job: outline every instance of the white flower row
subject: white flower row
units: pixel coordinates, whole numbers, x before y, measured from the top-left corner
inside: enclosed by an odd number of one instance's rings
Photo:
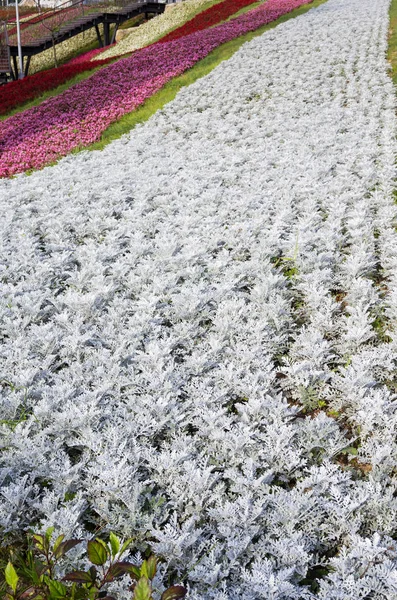
[[[97,35],[95,29],[90,29],[60,43],[55,46],[57,61],[60,62],[65,61],[70,57],[72,53],[93,42],[97,39]],[[29,75],[39,71],[52,68],[55,66],[54,57],[54,52],[52,46],[46,50],[36,55],[32,56],[29,69]],[[101,35],[103,34],[102,30],[103,26],[99,25]]]
[[[153,546],[192,587],[191,598],[226,600],[269,598],[276,600],[315,598],[323,600],[394,599],[397,594],[397,549],[395,541],[397,430],[396,399],[393,384],[396,357],[397,279],[397,246],[393,193],[396,122],[394,92],[385,61],[389,0],[330,0],[326,3],[244,45],[234,57],[185,90],[147,122],[100,153],[85,152],[63,160],[55,167],[0,183],[2,230],[0,242],[2,402],[1,456],[0,527],[11,531],[36,522],[83,534],[90,519],[142,540],[148,532],[158,541]],[[317,592],[304,584],[317,574],[320,579]]]
[[[100,60],[106,58],[123,54],[137,50],[151,44],[164,35],[182,25],[187,21],[194,17],[197,13],[209,7],[213,4],[213,0],[185,0],[185,1],[167,5],[164,13],[156,16],[137,27],[132,28],[130,33],[116,44],[104,52],[93,58],[93,60]]]

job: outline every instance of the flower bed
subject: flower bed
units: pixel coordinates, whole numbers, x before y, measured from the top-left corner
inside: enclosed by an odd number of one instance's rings
[[[212,4],[212,0],[187,0],[174,4],[167,5],[164,13],[153,18],[137,27],[133,28],[130,34],[117,43],[116,47],[104,51],[103,56],[105,58],[114,55],[120,55],[140,49],[154,42],[159,38],[174,29],[182,25],[199,12]]]
[[[96,56],[103,53],[104,49],[105,48],[96,48],[98,49],[91,50],[81,55],[74,58],[67,63],[68,65],[72,65],[77,64],[82,62],[86,62],[90,61]],[[107,46],[107,48],[113,48],[114,44]]]
[[[102,132],[113,122],[125,114],[134,110],[173,77],[181,74],[221,44],[272,21],[300,6],[307,4],[312,0],[268,0],[264,5],[237,18],[211,29],[198,32],[174,41],[149,47],[100,71],[88,79],[72,87],[56,97],[48,99],[40,105],[3,121],[0,134],[0,176],[7,176],[31,168],[39,168],[78,147],[86,146],[99,139]]]
[[[62,62],[73,56],[76,51],[80,50],[88,45],[97,43],[98,39],[95,29],[91,28],[56,45],[56,53],[58,62]],[[52,69],[54,66],[54,52],[52,48],[50,48],[33,56],[30,63],[29,72],[32,73],[46,69]],[[98,25],[101,35],[103,35],[103,24]]]
[[[165,574],[190,584],[189,600],[346,600],[395,598],[397,568],[396,519],[397,416],[395,394],[397,323],[397,256],[395,188],[396,123],[394,87],[387,73],[388,0],[329,0],[326,4],[242,46],[234,57],[182,92],[155,117],[100,152],[70,155],[53,168],[0,182],[1,254],[0,344],[2,365],[0,530],[7,537],[38,524],[92,539],[92,531],[116,529],[145,549],[148,542],[165,560]]]
[[[14,108],[40,96],[43,92],[54,89],[65,82],[78,74],[98,68],[103,65],[107,64],[115,58],[111,57],[94,63],[88,60],[80,62],[76,61],[47,71],[31,75],[21,80],[15,81],[0,87],[0,115],[5,114]]]
[[[65,61],[78,50],[90,44],[97,42],[97,37],[95,29],[91,28],[56,45],[56,55],[59,62]],[[32,73],[46,69],[50,69],[54,67],[54,59],[53,50],[52,47],[42,52],[33,56],[31,60],[29,72]],[[103,34],[103,25],[99,24],[100,33]]]
[[[256,1],[257,0],[225,0],[209,8],[200,13],[183,25],[165,36],[158,43],[164,43],[168,41],[175,40],[186,35],[208,28],[226,19],[240,10]]]
[[[9,23],[14,23],[16,20],[16,15],[15,6],[9,7],[0,7],[0,21],[6,21]],[[37,10],[31,7],[23,7],[19,6],[19,15],[21,20],[29,18],[33,18],[37,14]]]

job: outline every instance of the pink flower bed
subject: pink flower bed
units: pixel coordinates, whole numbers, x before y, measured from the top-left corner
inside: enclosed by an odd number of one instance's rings
[[[135,109],[156,92],[170,79],[181,74],[222,44],[272,21],[302,5],[308,4],[313,0],[268,0],[265,4],[237,18],[207,30],[201,31],[168,43],[152,45],[99,71],[89,78],[73,86],[58,96],[49,99],[38,106],[4,120],[1,124],[0,137],[0,176],[8,176],[34,168],[39,168],[67,154],[73,149],[86,146],[100,139],[102,132],[113,122]]]
[[[84,53],[72,59],[66,63],[68,66],[91,61],[94,57],[108,49],[114,46],[116,44],[112,44],[105,47],[101,48],[94,49]]]

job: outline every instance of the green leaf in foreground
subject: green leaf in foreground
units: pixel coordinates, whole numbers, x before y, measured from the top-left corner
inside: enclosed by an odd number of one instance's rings
[[[171,587],[164,591],[161,597],[161,600],[177,600],[182,599],[186,596],[187,590],[182,586],[174,585],[176,586],[171,586]]]
[[[101,566],[106,562],[108,554],[106,549],[103,544],[96,540],[89,540],[87,548],[88,556],[91,562],[95,565]]]
[[[148,577],[142,576],[138,581],[134,589],[134,593],[133,600],[151,600],[151,587],[147,578]]]
[[[66,574],[63,578],[63,580],[78,583],[90,583],[92,582],[92,578],[90,574],[86,572],[82,571],[73,571],[71,572]]]
[[[50,591],[50,596],[51,600],[55,600],[62,599],[67,597],[67,593],[68,591],[65,585],[58,581],[51,580],[48,582],[48,586]]]
[[[112,532],[110,532],[110,543],[112,551],[112,557],[114,558],[117,554],[119,552],[120,546],[120,541],[118,537]]]
[[[19,578],[16,572],[14,567],[11,562],[8,562],[8,563],[5,569],[5,575],[6,583],[10,586],[14,593],[16,592],[18,582]]]

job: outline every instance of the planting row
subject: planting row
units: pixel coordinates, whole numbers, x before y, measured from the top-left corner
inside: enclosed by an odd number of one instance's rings
[[[177,40],[145,48],[133,55],[99,71],[91,77],[73,86],[58,96],[49,99],[38,106],[3,121],[0,136],[0,176],[7,176],[33,168],[39,168],[78,147],[84,147],[99,139],[102,133],[111,123],[135,109],[162,87],[170,79],[181,74],[220,45],[274,20],[298,7],[311,2],[311,0],[268,0],[265,4],[235,19],[208,30],[200,31]]]
[[[159,41],[162,43],[169,41],[178,39],[184,36],[210,27],[226,19],[243,8],[252,4],[254,0],[225,0],[211,7],[200,13],[195,17],[180,27],[166,35]]]
[[[0,9],[0,20],[5,21],[9,24],[16,22],[16,15],[15,6],[6,7],[2,6]],[[34,18],[37,13],[37,10],[31,7],[27,7],[19,6],[19,12],[21,23],[27,19]]]
[[[120,41],[115,48],[106,49],[100,58],[106,58],[112,56],[125,54],[142,48],[155,42],[160,38],[171,31],[180,26],[206,8],[214,5],[214,0],[188,0],[168,5],[164,13],[153,18],[138,27],[132,28],[131,33]]]
[[[395,392],[397,273],[396,207],[393,196],[396,147],[395,97],[385,58],[389,0],[332,0],[246,44],[228,61],[178,95],[173,102],[132,133],[98,152],[67,157],[53,168],[0,182],[2,279],[0,353],[3,374],[0,527],[10,535],[33,524],[87,537],[95,527],[133,536],[138,545],[150,539],[154,551],[165,557],[165,574],[189,584],[191,600],[346,600],[395,598],[397,593],[396,497],[397,419]],[[128,592],[110,585],[109,593],[127,599]]]
[[[6,86],[0,87],[0,115],[5,114],[14,108],[38,97],[46,91],[54,89],[79,74],[85,72],[93,70],[110,62],[115,59],[111,57],[94,63],[88,60],[84,61],[77,61],[52,69],[39,73],[34,74],[21,80],[11,82]]]
[[[15,82],[12,86],[0,91],[0,114],[4,114],[12,108],[38,96],[45,90],[53,89],[76,74],[96,67],[91,65],[86,68],[80,67],[75,71],[69,67],[78,63],[88,62],[96,56],[101,61],[103,49],[99,48],[90,51],[69,61],[67,67],[63,67],[58,73],[54,69],[33,78],[28,77],[23,81]],[[217,23],[238,11],[242,7],[251,4],[253,0],[225,0],[220,3],[211,7],[189,22],[188,27],[183,26],[171,33],[172,39],[176,39],[185,35],[205,28]],[[74,38],[65,42],[55,49],[58,59],[62,60],[66,52],[70,52],[72,48],[77,48],[79,44],[93,40],[96,35],[94,31],[87,34],[79,34],[77,42]],[[33,71],[53,64],[54,60],[53,48],[33,57],[32,64]],[[98,64],[106,64],[106,60]],[[110,56],[107,61],[111,60]]]
[[[97,35],[95,29],[92,28],[60,43],[55,46],[55,50],[58,64],[59,63],[66,61],[75,53],[79,51],[85,46],[95,44],[97,41]],[[55,67],[54,54],[53,48],[52,47],[33,56],[32,55],[29,71],[32,74],[43,70]],[[99,23],[98,27],[101,35],[103,35],[103,25]]]

